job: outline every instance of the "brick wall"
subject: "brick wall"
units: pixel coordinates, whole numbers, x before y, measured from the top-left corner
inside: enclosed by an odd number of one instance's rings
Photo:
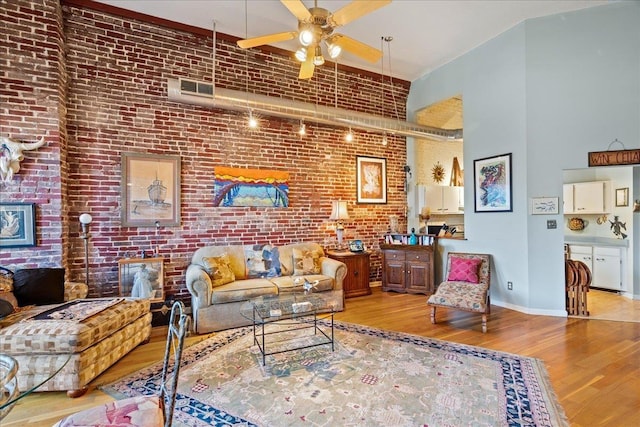
[[[381,146],[381,135],[356,131],[356,140],[348,145],[343,139],[346,129],[307,123],[308,134],[301,138],[296,132],[299,122],[262,116],[259,131],[246,130],[246,114],[168,102],[166,78],[186,77],[210,82],[213,70],[212,35],[202,31],[192,32],[156,25],[105,6],[93,9],[68,0],[61,7],[65,42],[66,62],[55,67],[59,74],[52,80],[42,65],[34,68],[27,74],[11,77],[19,87],[33,81],[55,95],[57,110],[47,112],[44,120],[59,141],[29,155],[19,175],[32,187],[57,182],[59,199],[41,198],[35,193],[24,195],[17,186],[10,186],[2,199],[35,201],[60,233],[51,245],[58,250],[48,256],[42,255],[45,234],[52,232],[43,226],[37,231],[41,244],[32,250],[2,250],[0,265],[23,266],[57,262],[68,267],[71,277],[83,278],[83,253],[77,218],[84,211],[92,214],[90,249],[91,294],[105,296],[117,293],[118,276],[117,261],[127,253],[139,253],[157,246],[165,262],[165,294],[187,299],[183,275],[194,251],[202,245],[260,243],[284,244],[299,241],[317,241],[330,246],[336,239],[329,220],[332,199],[348,200],[351,219],[346,226],[346,238],[360,238],[374,250],[387,227],[389,214],[404,214],[403,167],[406,163],[404,137],[390,136],[388,146]],[[240,50],[229,36],[217,38],[216,86],[335,106],[334,67],[326,65],[318,68],[310,81],[297,80],[298,67],[290,57],[274,52]],[[181,155],[181,226],[161,228],[156,238],[155,227],[122,227],[120,221],[121,152]],[[213,172],[217,165],[285,170],[290,173],[290,208],[213,208]],[[408,82],[393,81],[394,91],[380,89],[380,76],[340,68],[338,78],[338,107],[383,115],[404,119]],[[384,205],[356,205],[355,166],[356,154],[387,158],[388,203]],[[35,44],[56,44],[25,35],[36,26],[45,26],[60,9],[55,0],[36,2],[19,0],[16,9],[27,8],[23,24],[10,28],[7,36],[9,65],[20,65],[25,52],[14,47],[23,37]],[[0,131],[5,135],[34,138],[43,129],[31,123],[32,105],[24,105],[26,89],[1,102],[2,114],[21,110]],[[379,280],[380,258],[377,252],[372,258],[372,280]],[[54,161],[46,167],[54,176],[44,177],[38,165],[45,162],[49,152]],[[7,4],[1,3],[3,17],[15,15]],[[39,14],[43,5],[50,8],[51,17]],[[2,95],[13,82],[3,78]],[[66,116],[58,100],[66,99]]]

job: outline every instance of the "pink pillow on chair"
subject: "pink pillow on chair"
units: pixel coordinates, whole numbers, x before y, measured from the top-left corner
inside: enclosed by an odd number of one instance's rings
[[[451,258],[450,267],[447,280],[450,281],[460,281],[474,283],[479,283],[479,278],[478,271],[482,260],[477,258],[471,259],[452,256]]]

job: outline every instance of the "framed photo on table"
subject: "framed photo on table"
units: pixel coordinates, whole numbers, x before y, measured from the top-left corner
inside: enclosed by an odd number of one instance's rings
[[[35,208],[35,203],[19,203],[0,203],[0,248],[23,247],[31,247],[36,246],[36,231]]]
[[[140,226],[180,226],[180,216],[181,160],[178,155],[158,155],[142,153],[122,153],[121,198],[122,202],[121,217],[122,225],[131,227]]]
[[[475,212],[513,212],[512,202],[511,161],[512,154],[510,153],[497,156],[474,160],[474,202]]]
[[[381,158],[360,156],[356,156],[356,175],[357,203],[370,204],[387,204],[387,187],[386,164],[386,158]]]
[[[164,301],[164,260],[161,256],[156,258],[129,258],[118,260],[119,278],[119,288],[120,296],[125,297],[133,297],[148,298],[152,301]]]

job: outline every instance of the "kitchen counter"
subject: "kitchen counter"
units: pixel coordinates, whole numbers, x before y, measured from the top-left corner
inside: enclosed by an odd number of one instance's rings
[[[591,236],[568,236],[564,235],[564,240],[566,244],[584,244],[589,245],[604,246],[623,247],[628,248],[630,242],[626,239],[622,239],[601,237]]]

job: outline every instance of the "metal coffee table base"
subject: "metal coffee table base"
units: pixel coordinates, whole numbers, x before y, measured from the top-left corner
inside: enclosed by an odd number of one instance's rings
[[[296,318],[295,321],[295,326],[267,332],[266,329],[269,325],[277,325],[279,322],[253,322],[253,328],[254,342],[258,348],[262,356],[262,366],[266,365],[266,356],[325,345],[331,345],[331,350],[335,352],[334,345],[334,313],[323,313],[322,319],[330,320],[330,325],[326,326],[327,332],[319,325],[317,313],[307,316],[309,320],[305,322],[305,318]],[[286,348],[273,351],[267,350],[267,342],[266,338],[284,334],[299,330],[311,329],[314,328],[314,337],[318,337],[317,341],[310,344],[285,346]],[[294,337],[287,342],[292,343],[296,340]],[[282,319],[283,323],[294,319]]]

